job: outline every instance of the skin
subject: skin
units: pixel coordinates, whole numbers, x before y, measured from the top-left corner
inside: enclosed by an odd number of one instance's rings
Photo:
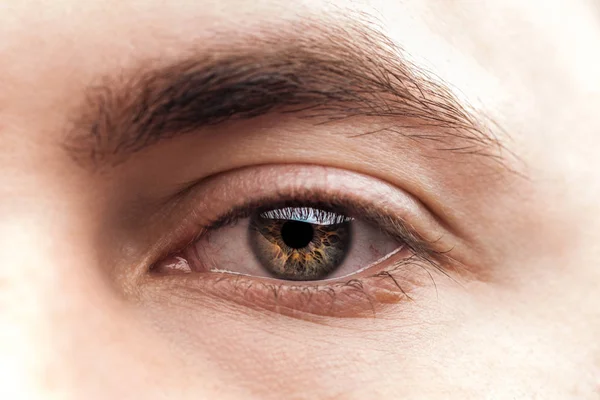
[[[5,1],[0,4],[0,305],[0,398],[55,399],[162,399],[342,398],[465,399],[594,399],[600,394],[600,266],[600,163],[596,149],[600,148],[600,15],[597,1],[542,1],[496,0],[463,2],[439,0],[341,2],[213,1],[189,2],[65,1]],[[344,122],[320,126],[296,120],[279,122],[272,117],[231,126],[229,135],[187,136],[148,149],[115,168],[97,174],[80,166],[64,151],[64,129],[87,84],[146,58],[168,58],[215,41],[211,31],[251,31],[261,24],[283,24],[306,15],[324,15],[335,9],[361,10],[381,20],[384,32],[417,61],[453,88],[458,98],[493,120],[497,137],[505,148],[506,164],[500,171],[489,162],[471,165],[451,156],[435,159],[404,150],[406,143],[384,134],[352,139],[335,133],[362,133],[370,121]],[[380,179],[415,195],[445,219],[456,257],[470,273],[449,279],[440,274],[414,293],[414,301],[389,304],[374,318],[299,317],[209,295],[177,296],[174,288],[161,282],[139,283],[148,250],[181,222],[187,206],[161,217],[153,217],[151,204],[180,183],[243,166],[289,165],[294,163],[333,167]]]

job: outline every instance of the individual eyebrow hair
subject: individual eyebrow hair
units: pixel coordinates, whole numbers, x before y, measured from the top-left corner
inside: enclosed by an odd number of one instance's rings
[[[121,162],[129,155],[167,139],[231,121],[255,118],[270,113],[281,113],[315,119],[318,124],[358,117],[385,118],[395,122],[385,129],[434,146],[438,150],[500,158],[501,143],[472,108],[458,100],[448,86],[408,60],[402,49],[364,18],[340,18],[330,24],[319,20],[281,26],[231,39],[173,61],[148,62],[141,66],[122,71],[116,76],[106,76],[87,88],[85,99],[75,112],[64,147],[79,161],[84,160],[96,165]]]

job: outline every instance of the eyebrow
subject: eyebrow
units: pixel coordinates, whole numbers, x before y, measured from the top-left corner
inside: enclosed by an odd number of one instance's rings
[[[115,76],[104,76],[85,90],[85,99],[74,113],[65,146],[74,158],[98,165],[119,163],[133,154],[170,138],[203,130],[230,121],[250,119],[272,113],[295,114],[323,124],[358,117],[386,118],[396,122],[386,129],[433,146],[439,151],[496,157],[502,145],[480,116],[471,107],[457,99],[449,86],[407,59],[405,52],[372,24],[359,18],[346,18],[343,22],[329,23],[306,22],[241,37],[235,37],[170,62],[149,61],[140,66],[121,71]]]

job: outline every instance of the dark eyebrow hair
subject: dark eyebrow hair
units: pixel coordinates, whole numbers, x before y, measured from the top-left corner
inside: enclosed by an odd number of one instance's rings
[[[95,165],[120,162],[127,156],[166,139],[233,120],[249,119],[274,112],[297,114],[323,123],[361,116],[393,119],[398,123],[388,129],[416,140],[433,144],[437,149],[459,153],[496,157],[501,144],[484,122],[465,104],[458,101],[448,86],[408,60],[402,50],[373,25],[360,18],[345,18],[342,23],[326,23],[322,21],[311,21],[229,40],[221,44],[170,62],[150,61],[141,66],[122,71],[116,76],[106,76],[86,89],[85,100],[75,112],[65,146],[77,160],[89,160]]]

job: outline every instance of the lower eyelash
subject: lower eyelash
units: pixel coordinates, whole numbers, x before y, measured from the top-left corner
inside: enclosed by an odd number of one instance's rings
[[[303,319],[314,317],[360,318],[376,318],[381,312],[384,305],[412,302],[418,289],[429,285],[436,286],[431,269],[438,270],[431,262],[416,255],[410,255],[369,276],[351,278],[344,281],[331,282],[320,284],[291,284],[283,281],[263,280],[248,276],[223,272],[211,272],[189,276],[185,283],[179,282],[173,294],[183,296],[186,301],[208,295],[214,296],[247,307],[274,312]]]

